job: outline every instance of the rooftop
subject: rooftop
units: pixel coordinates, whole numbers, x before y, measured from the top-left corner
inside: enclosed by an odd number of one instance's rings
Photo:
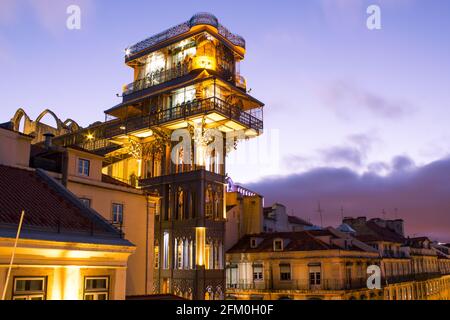
[[[129,246],[133,244],[123,238],[120,231],[114,227],[95,211],[87,207],[74,195],[42,170],[30,170],[0,165],[0,188],[5,191],[0,193],[0,236],[7,237],[15,237],[15,231],[19,222],[21,211],[25,210],[22,238],[56,241],[62,241],[122,245]]]
[[[291,224],[296,224],[301,225],[312,226],[312,224],[311,223],[306,221],[301,218],[297,217],[298,216],[289,215],[288,218],[288,222]]]
[[[315,230],[292,232],[283,232],[263,233],[245,236],[226,253],[261,252],[273,252],[273,241],[276,239],[282,239],[286,241],[283,251],[305,251],[328,250],[341,250],[343,248],[331,242],[325,242],[323,237],[328,237],[331,239],[338,239],[338,237],[328,229],[322,230]],[[259,244],[256,248],[251,248],[250,238],[258,238],[261,240]],[[349,246],[346,250],[355,250],[364,251],[364,250],[355,246]]]
[[[218,19],[211,13],[202,12],[193,15],[189,20],[150,37],[133,45],[129,46],[126,50],[127,60],[132,60],[137,53],[144,51],[170,39],[189,32],[194,27],[200,25],[208,25],[216,28],[219,35],[234,45],[245,49],[245,41],[241,36],[231,33],[227,28],[220,24]]]

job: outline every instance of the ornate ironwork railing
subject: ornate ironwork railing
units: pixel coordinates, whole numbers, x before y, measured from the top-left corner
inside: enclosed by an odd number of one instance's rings
[[[227,283],[227,289],[244,290],[258,290],[262,291],[267,290],[284,290],[288,289],[290,290],[313,291],[327,291],[350,290],[354,290],[364,288],[366,287],[366,278],[355,278],[350,280],[338,279],[323,279],[320,283],[312,284],[307,280],[294,279],[281,282],[277,285],[273,285],[269,280],[256,281],[248,283]]]
[[[190,72],[191,68],[191,63],[181,63],[173,68],[169,69],[163,69],[149,73],[143,78],[133,82],[125,86],[123,90],[123,96],[126,96],[132,93],[149,88],[156,85],[163,83],[182,76],[186,75]]]
[[[228,40],[235,45],[245,48],[246,44],[244,38],[236,34],[231,33],[229,30],[219,23],[218,19],[213,15],[209,13],[197,13],[188,21],[184,22],[137,43],[129,47],[128,50],[131,55],[133,55],[139,52],[171,38],[187,32],[194,26],[199,25],[205,24],[213,26],[217,28],[220,35],[224,37]],[[127,57],[127,59],[131,59],[134,57]]]
[[[162,69],[146,74],[144,78],[135,81],[123,87],[123,96],[126,97],[133,93],[135,93],[172,80],[186,75],[196,69],[201,68],[196,61],[201,59],[203,57],[195,57],[192,61],[179,64],[170,69]],[[237,87],[246,90],[246,81],[244,77],[240,75],[234,75],[228,70],[224,69],[217,65],[214,70],[223,77],[226,81],[231,82]]]
[[[83,144],[90,142],[89,135],[92,141],[111,138],[132,132],[173,121],[184,119],[188,117],[216,112],[229,119],[237,122],[241,124],[245,127],[259,132],[263,130],[263,120],[254,116],[247,112],[239,109],[235,106],[229,104],[219,98],[213,97],[201,100],[196,100],[167,109],[163,109],[146,115],[134,117],[122,120],[117,119],[94,126],[86,128],[80,131],[66,135],[54,138],[54,142],[65,146]]]

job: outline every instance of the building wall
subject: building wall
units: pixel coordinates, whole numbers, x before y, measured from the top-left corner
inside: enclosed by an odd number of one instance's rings
[[[250,196],[245,196],[236,191],[237,192],[226,192],[226,206],[234,206],[231,210],[226,213],[226,217],[227,221],[225,226],[226,230],[225,235],[225,251],[231,248],[239,239],[248,234],[257,234],[263,232],[263,216],[262,212],[263,208],[263,197],[258,195]]]
[[[238,275],[239,283],[236,288],[230,288],[227,278],[227,295],[242,299],[248,299],[260,296],[264,299],[277,299],[281,298],[300,299],[349,299],[352,293],[354,297],[359,296],[370,298],[370,293],[366,285],[367,273],[366,275],[367,266],[375,263],[379,260],[376,254],[372,253],[352,252],[333,250],[294,252],[277,253],[273,252],[268,252],[245,254],[227,254],[227,263],[238,265]],[[281,280],[280,275],[280,264],[290,264],[291,280]],[[310,286],[310,270],[320,270],[321,284],[317,286]],[[263,264],[263,280],[255,281],[253,275],[253,264]],[[348,281],[346,269],[351,268],[351,279]],[[382,293],[379,289],[374,297],[379,298]]]
[[[123,204],[123,223],[120,227],[124,233],[124,237],[137,246],[136,251],[129,259],[126,294],[129,295],[142,295],[151,294],[153,285],[154,243],[154,219],[157,199],[152,198],[145,195],[142,190],[129,187],[117,186],[101,182],[102,178],[102,163],[103,157],[97,156],[93,154],[69,148],[68,159],[68,181],[67,188],[79,198],[85,198],[90,200],[91,208],[98,212],[107,220],[113,222],[112,211],[113,204]],[[78,172],[78,161],[80,158],[85,159],[90,161],[89,177],[81,176]]]
[[[84,277],[109,277],[108,295],[110,300],[121,300],[125,298],[126,274],[127,259],[134,249],[129,247],[92,244],[87,244],[21,239],[17,248],[14,263],[8,283],[6,299],[11,299],[13,294],[15,277],[46,277],[46,300],[84,300]],[[0,292],[3,293],[14,239],[10,238],[0,238]]]
[[[70,149],[68,153],[68,176],[80,176],[78,172],[78,163],[79,159],[84,159],[89,160],[90,163],[89,176],[82,176],[85,179],[100,181],[102,180],[102,163],[103,157],[94,155],[94,154],[73,149]]]
[[[30,152],[30,143],[32,138],[6,129],[0,128],[0,164],[12,166],[20,166],[27,167],[29,166]]]
[[[112,222],[112,207],[113,203],[123,204],[123,223],[122,230],[126,239],[136,245],[136,252],[130,257],[128,266],[126,295],[142,295],[151,293],[153,274],[153,270],[154,218],[155,208],[147,205],[147,197],[139,191],[133,192],[120,187],[114,188],[105,184],[94,185],[69,178],[68,189],[81,198],[87,198],[91,200],[91,207],[106,219]]]
[[[269,213],[269,219],[264,219],[264,232],[285,232],[292,231],[292,229],[288,222],[288,216],[286,212],[286,206],[276,203],[272,205],[272,212]]]

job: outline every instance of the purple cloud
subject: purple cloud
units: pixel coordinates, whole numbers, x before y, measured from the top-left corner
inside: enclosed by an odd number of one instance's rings
[[[416,109],[411,103],[406,101],[388,98],[376,93],[371,92],[344,81],[339,81],[328,87],[322,94],[325,102],[329,107],[330,105],[339,116],[347,115],[349,110],[355,110],[355,108],[364,109],[372,114],[372,115],[383,118],[401,118],[412,112]]]
[[[352,216],[365,215],[369,217],[381,217],[383,209],[387,212],[386,218],[404,218],[407,235],[427,235],[434,239],[450,242],[450,158],[437,161],[421,167],[415,167],[412,161],[406,157],[398,157],[393,160],[390,175],[382,176],[372,172],[360,175],[351,170],[343,168],[319,168],[303,173],[280,177],[270,177],[253,184],[248,184],[249,188],[264,195],[266,205],[276,201],[287,205],[289,211],[293,210],[300,216],[306,219],[312,218],[313,222],[320,223],[315,209],[319,200],[324,208],[324,221],[326,225],[337,225],[341,218],[340,208],[344,205],[345,215]]]

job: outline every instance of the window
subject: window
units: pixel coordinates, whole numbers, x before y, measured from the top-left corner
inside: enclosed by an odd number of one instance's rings
[[[121,204],[113,203],[112,208],[112,222],[115,224],[122,224],[123,222],[123,204]]]
[[[80,198],[80,200],[86,207],[90,208],[91,206],[91,199],[85,198]]]
[[[169,269],[169,234],[168,232],[164,232],[163,237],[163,269]]]
[[[232,264],[227,266],[226,276],[227,286],[229,288],[238,288],[238,267],[236,264]]]
[[[15,277],[14,280],[13,300],[45,300],[46,292],[46,277]]]
[[[253,277],[254,281],[259,281],[263,280],[263,265],[261,264],[254,264],[253,267]]]
[[[283,281],[291,280],[291,269],[290,264],[280,264],[280,280],[285,280]]]
[[[154,267],[155,269],[159,269],[159,245],[157,244],[155,244],[154,249]]]
[[[108,300],[109,284],[109,277],[85,277],[84,296],[84,300]]]
[[[309,282],[310,286],[320,286],[321,282],[321,269],[320,265],[316,265],[318,266],[309,266]]]
[[[183,250],[184,248],[182,239],[175,239],[175,268],[178,269],[183,269]]]
[[[78,174],[85,176],[89,176],[90,166],[90,161],[85,159],[78,159]]]
[[[257,239],[255,238],[251,238],[250,243],[250,247],[252,248],[256,248],[257,246]]]
[[[275,239],[277,240],[274,240],[273,245],[273,250],[276,251],[282,251],[283,249],[283,240],[279,239]]]

